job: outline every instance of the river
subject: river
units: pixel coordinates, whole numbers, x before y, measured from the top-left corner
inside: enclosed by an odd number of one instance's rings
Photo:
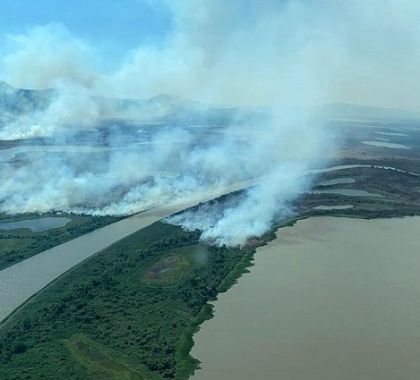
[[[364,220],[345,218],[321,217],[300,221],[294,226],[279,230],[277,239],[256,251],[255,266],[228,292],[220,295],[215,303],[215,318],[205,322],[194,338],[195,344],[191,354],[202,362],[202,368],[193,376],[193,380],[245,380],[250,379],[279,380],[361,380],[418,380],[420,372],[420,241],[417,236],[420,229],[420,217],[398,219]]]
[[[209,191],[196,194],[183,202],[168,206],[163,206],[140,213],[98,229],[65,243],[47,250],[7,268],[0,271],[0,322],[18,307],[55,279],[76,265],[115,242],[172,214],[230,192],[236,191],[247,187],[253,184],[255,180],[236,182],[231,185],[218,187]]]

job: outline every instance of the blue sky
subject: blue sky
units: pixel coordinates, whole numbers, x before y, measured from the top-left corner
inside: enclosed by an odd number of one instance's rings
[[[9,33],[22,33],[34,26],[52,23],[61,23],[74,35],[90,42],[98,48],[112,54],[117,54],[145,43],[159,43],[172,27],[172,17],[164,1],[140,0],[0,0],[0,36]]]

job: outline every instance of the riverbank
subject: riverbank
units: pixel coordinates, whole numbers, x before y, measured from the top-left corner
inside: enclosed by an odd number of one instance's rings
[[[16,309],[55,279],[62,275],[72,268],[113,243],[159,220],[168,214],[169,210],[154,210],[126,218],[98,229],[38,254],[5,269],[0,272],[0,322]]]
[[[100,254],[76,267],[37,294],[1,324],[0,333],[0,377],[9,379],[26,377],[52,379],[60,378],[83,379],[161,379],[168,378],[187,379],[198,363],[188,354],[191,346],[189,339],[197,326],[205,317],[206,303],[229,286],[227,278],[230,274],[230,283],[246,269],[244,265],[252,257],[253,247],[244,249],[207,246],[199,243],[199,232],[188,232],[174,226],[158,222],[137,232],[104,250]]]

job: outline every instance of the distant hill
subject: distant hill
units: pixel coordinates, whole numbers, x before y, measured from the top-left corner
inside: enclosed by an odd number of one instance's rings
[[[138,123],[205,124],[224,124],[236,121],[255,118],[261,120],[267,110],[263,109],[240,109],[233,107],[216,106],[176,96],[161,94],[147,99],[122,99],[103,97],[92,97],[93,106],[97,108],[99,116],[98,124],[108,120],[117,120],[129,123]],[[12,119],[17,116],[43,110],[47,108],[57,94],[53,89],[40,90],[18,89],[11,86],[4,82],[0,81],[0,123]],[[321,117],[351,119],[420,119],[420,112],[405,110],[397,108],[388,108],[372,107],[342,103],[325,104],[318,108],[317,112]]]
[[[162,94],[148,99],[120,99],[104,97],[92,97],[92,106],[96,107],[100,116],[98,122],[109,120],[119,120],[139,122],[180,123],[184,124],[195,123],[205,124],[214,123],[225,123],[231,121],[235,116],[237,108],[217,107],[171,95]],[[47,108],[57,94],[55,90],[50,89],[44,90],[17,89],[0,80],[0,121],[6,121],[14,117],[24,114],[29,114],[35,111],[41,111]]]
[[[54,90],[39,90],[17,89],[0,80],[0,112],[14,115],[18,114],[27,113],[46,108],[50,102],[54,95]]]
[[[214,123],[216,124],[230,122],[235,116],[238,109],[231,107],[218,107],[172,95],[165,94],[161,94],[151,98],[142,100],[140,99],[126,99],[96,98],[99,106],[106,110],[112,110],[113,117],[128,120],[137,120],[143,122],[152,121],[150,122],[192,124],[208,124]]]

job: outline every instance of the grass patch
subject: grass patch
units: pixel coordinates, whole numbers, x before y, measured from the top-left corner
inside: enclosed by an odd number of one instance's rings
[[[82,363],[88,370],[92,376],[97,376],[105,380],[143,380],[147,378],[154,378],[151,374],[145,374],[144,369],[142,373],[132,369],[128,365],[120,363],[107,353],[105,349],[85,335],[79,334],[73,336],[65,342],[66,346],[76,359]]]

